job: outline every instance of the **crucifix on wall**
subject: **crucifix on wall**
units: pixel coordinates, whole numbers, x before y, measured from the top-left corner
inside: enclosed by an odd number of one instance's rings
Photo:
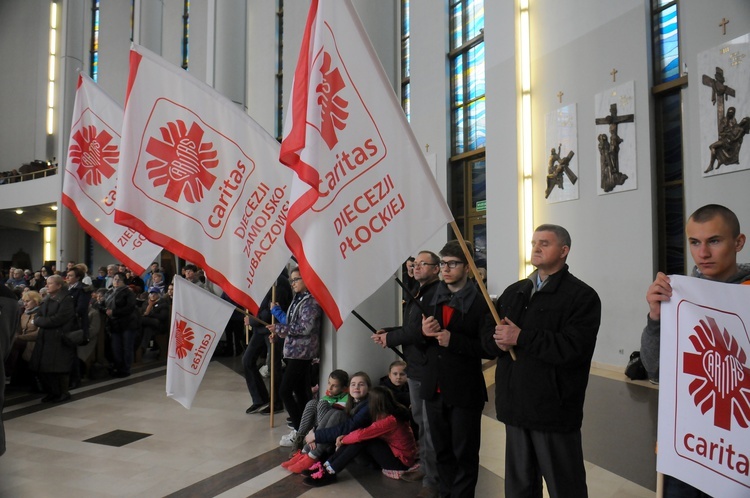
[[[606,134],[599,134],[597,138],[600,155],[601,181],[601,187],[605,192],[609,192],[619,185],[623,185],[628,178],[628,176],[620,171],[619,160],[620,145],[623,141],[618,132],[618,125],[622,123],[630,123],[634,122],[634,114],[618,115],[617,106],[616,102],[610,105],[610,115],[600,118],[596,118],[596,125],[609,125],[609,139]]]

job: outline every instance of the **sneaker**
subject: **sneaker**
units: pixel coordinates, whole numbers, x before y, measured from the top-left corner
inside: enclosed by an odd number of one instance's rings
[[[265,408],[270,404],[268,403],[254,403],[246,410],[246,414],[253,414],[258,412]]]
[[[283,447],[292,447],[295,440],[297,434],[296,430],[292,429],[290,433],[288,435],[282,436],[280,440],[279,445]]]
[[[324,468],[319,471],[314,473],[308,477],[303,480],[303,484],[313,487],[320,487],[328,485],[337,482],[337,475],[328,473]]]
[[[294,426],[291,421],[287,421],[287,423],[286,424],[289,429],[294,429]]]
[[[271,411],[271,409],[270,404],[256,413],[260,413],[266,415],[270,415]],[[282,411],[283,411],[283,405],[281,404],[276,404],[273,410],[274,413],[278,413]]]

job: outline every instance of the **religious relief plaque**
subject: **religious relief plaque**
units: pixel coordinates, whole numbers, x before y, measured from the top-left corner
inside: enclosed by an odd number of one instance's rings
[[[750,169],[750,142],[750,136],[750,98],[750,62],[746,58],[750,50],[750,33],[698,54],[698,69],[701,79],[699,91],[699,105],[701,138],[700,167],[704,177]]]
[[[597,186],[599,195],[637,189],[635,110],[634,81],[630,81],[595,95],[596,129]]]
[[[545,194],[548,203],[554,203],[578,199],[579,195],[578,181],[577,140],[577,109],[575,103],[560,108],[546,115],[546,150],[550,151],[548,162],[546,169]]]

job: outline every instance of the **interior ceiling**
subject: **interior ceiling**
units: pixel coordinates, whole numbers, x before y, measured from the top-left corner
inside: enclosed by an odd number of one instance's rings
[[[51,209],[50,206],[55,204],[42,204],[44,205],[26,206],[22,208],[23,214],[17,214],[15,209],[0,209],[0,229],[15,229],[37,231],[43,226],[56,225],[57,212]]]

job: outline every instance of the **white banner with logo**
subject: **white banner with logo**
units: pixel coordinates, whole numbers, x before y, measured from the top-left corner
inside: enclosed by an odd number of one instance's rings
[[[407,120],[350,0],[312,0],[294,79],[281,150],[281,160],[295,171],[286,241],[297,259],[306,285],[337,329],[354,308],[382,285],[425,242],[453,219]]]
[[[725,284],[686,276],[670,276],[673,293],[670,301],[662,304],[661,321],[660,379],[657,471],[675,477],[713,496],[726,498],[750,496],[750,372],[748,357],[750,350],[750,286]]]
[[[121,130],[123,119],[123,109],[89,77],[79,74],[63,182],[62,203],[72,212],[83,229],[115,258],[140,275],[159,254],[161,247],[151,243],[141,234],[132,228],[116,224],[114,218],[114,207],[117,191],[117,180],[120,161]]]
[[[288,261],[291,254],[284,241],[292,173],[278,162],[279,144],[238,106],[183,70],[140,46],[135,45],[131,51],[130,71],[123,127],[122,152],[123,174],[119,177],[115,217],[117,222],[134,228],[175,254],[204,268],[208,279],[228,294],[232,300],[256,313],[260,303]]]
[[[175,277],[174,282],[174,291],[167,365],[166,384],[166,395],[176,400],[186,408],[190,408],[214,352],[235,307],[217,296],[180,277]]]

